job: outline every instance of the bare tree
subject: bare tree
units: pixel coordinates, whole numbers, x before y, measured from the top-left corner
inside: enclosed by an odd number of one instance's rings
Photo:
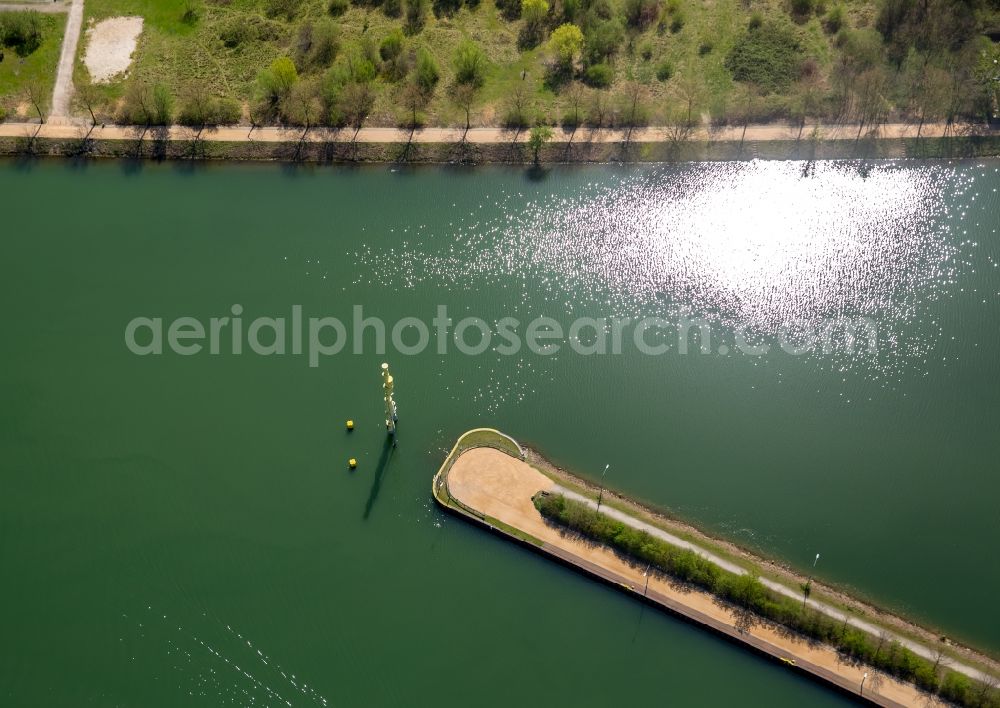
[[[522,81],[514,84],[507,97],[507,113],[505,117],[505,121],[509,126],[519,130],[527,126],[528,122],[527,117],[527,111],[529,107],[530,99],[528,90]]]
[[[915,88],[915,98],[919,111],[919,119],[917,137],[921,136],[922,130],[926,121],[935,121],[944,118],[949,112],[951,102],[949,94],[950,80],[948,73],[935,67],[925,65]]]
[[[322,104],[319,98],[319,88],[317,82],[304,80],[295,84],[288,96],[285,111],[290,119],[303,127],[303,132],[300,138],[300,142],[305,140],[309,131],[318,122],[323,110]]]
[[[822,88],[817,80],[808,80],[803,83],[794,99],[792,111],[799,124],[799,131],[796,139],[800,141],[805,126],[809,119],[817,117],[820,112],[822,103]]]
[[[591,93],[590,104],[588,110],[587,122],[593,129],[600,129],[606,124],[607,104],[607,96],[606,92],[600,90],[596,90]]]
[[[427,104],[427,95],[418,84],[411,82],[404,87],[402,94],[402,100],[408,114],[407,126],[410,130],[411,140],[413,132],[420,126],[418,112]]]
[[[980,682],[981,686],[979,691],[978,700],[978,704],[983,706],[994,705],[993,701],[997,698],[998,688],[1000,685],[1000,680],[995,676],[990,675]]]
[[[25,96],[35,109],[38,114],[41,125],[45,123],[45,115],[40,104],[44,100],[45,92],[45,88],[39,80],[32,78],[25,83]]]
[[[887,85],[887,78],[883,70],[875,68],[865,71],[858,78],[856,83],[857,115],[859,126],[856,141],[860,139],[864,127],[868,125],[873,133],[884,119],[888,109],[888,103],[885,97]]]
[[[350,82],[344,88],[340,96],[340,107],[346,120],[355,130],[352,140],[356,140],[360,130],[370,114],[374,104],[374,95],[371,88],[367,83],[355,82]]]
[[[473,83],[457,83],[452,86],[449,93],[450,98],[453,103],[464,112],[465,118],[465,132],[462,137],[464,142],[467,133],[471,127],[471,110],[475,100],[477,89]]]
[[[98,122],[96,115],[96,109],[100,101],[100,94],[97,88],[89,82],[79,84],[74,94],[74,102],[78,109],[86,111],[91,116],[91,128],[95,127]]]
[[[581,121],[581,109],[586,96],[584,86],[580,83],[574,80],[564,92],[568,108],[567,117],[570,119],[566,122],[572,125],[572,131],[575,132]]]
[[[250,129],[247,135],[247,140],[252,142],[252,133],[265,122],[266,108],[258,103],[251,103],[248,109],[248,116],[250,123]]]
[[[760,598],[762,591],[762,587],[756,575],[748,573],[739,577],[737,581],[736,593],[734,598],[735,604],[733,609],[734,615],[734,627],[741,633],[749,633],[751,629],[759,623],[759,618],[754,609],[755,605]]]
[[[692,131],[696,124],[696,112],[704,96],[704,88],[697,74],[691,71],[685,71],[678,79],[675,88],[675,93],[684,107],[684,125]]]
[[[646,89],[643,85],[636,81],[628,81],[625,87],[624,111],[621,119],[626,126],[627,130],[625,138],[626,142],[630,141],[633,129],[645,121],[645,112],[644,101],[646,93]]]
[[[946,668],[949,666],[950,662],[943,648],[938,648],[935,652],[935,658],[932,670],[936,675],[939,668]]]
[[[868,680],[868,684],[871,693],[878,693],[883,685],[886,677],[885,673],[876,667],[871,667],[868,672],[869,675]]]
[[[873,656],[873,660],[877,660],[882,649],[886,644],[890,644],[893,640],[891,636],[887,630],[881,630],[878,636],[878,642]]]
[[[752,83],[748,83],[743,85],[735,98],[736,108],[735,112],[742,126],[742,130],[739,145],[739,152],[741,155],[748,126],[754,115],[754,107],[755,101],[760,93],[759,87]],[[805,587],[803,589],[804,594],[809,595]]]

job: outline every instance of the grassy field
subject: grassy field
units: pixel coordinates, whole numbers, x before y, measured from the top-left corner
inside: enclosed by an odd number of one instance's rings
[[[66,18],[63,14],[35,14],[40,38],[37,47],[28,52],[29,46],[18,52],[18,47],[7,46],[0,36],[0,54],[4,55],[0,63],[0,119],[5,115],[9,118],[37,118],[37,114],[31,105],[29,90],[37,96],[43,111],[47,111],[50,103]],[[13,13],[0,13],[0,28],[5,24],[5,17],[9,18]]]
[[[900,0],[546,0],[244,0],[86,0],[86,22],[122,15],[141,15],[146,23],[131,72],[98,91],[105,116],[136,115],[122,107],[139,86],[161,86],[171,97],[174,115],[194,96],[224,98],[239,104],[244,119],[260,123],[406,125],[416,116],[417,124],[464,125],[463,100],[455,100],[457,47],[470,40],[484,52],[483,70],[470,84],[472,125],[588,123],[601,125],[726,123],[808,118],[853,121],[983,119],[996,111],[998,50],[983,33],[1000,26],[1000,0],[967,0],[949,5],[971,8],[956,14],[945,0],[930,0],[926,16],[890,11],[892,5],[921,5]],[[581,28],[581,42],[569,47],[569,63],[559,64],[551,32],[569,21]],[[293,82],[260,75],[281,56],[291,57],[296,69]],[[438,78],[414,92],[420,55],[430,58]],[[401,48],[386,50],[385,38],[401,32]],[[80,61],[75,76],[78,85],[89,81]],[[331,38],[324,54],[316,56],[320,36]],[[423,21],[409,21],[422,7]]]

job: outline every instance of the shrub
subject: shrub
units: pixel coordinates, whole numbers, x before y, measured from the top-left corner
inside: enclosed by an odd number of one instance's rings
[[[800,18],[806,18],[812,14],[815,8],[815,0],[790,0],[790,5],[792,14]]]
[[[576,23],[577,17],[580,13],[581,9],[581,0],[563,0],[561,4],[562,12],[562,18],[564,22]]]
[[[544,37],[545,23],[550,6],[546,0],[521,0],[521,16],[525,20],[519,38],[519,46],[523,48],[530,48],[538,45]]]
[[[327,4],[327,12],[334,17],[338,17],[344,14],[349,8],[349,0],[329,0]]]
[[[402,0],[384,0],[382,7],[383,13],[388,17],[393,18],[397,18],[402,15],[403,9]]]
[[[449,17],[461,10],[462,0],[434,0],[433,7],[435,15],[439,17]]]
[[[639,48],[639,53],[641,57],[644,61],[648,61],[652,58],[653,52],[653,47],[651,42],[646,41],[641,44]]]
[[[780,91],[790,86],[797,76],[800,57],[800,46],[792,29],[778,24],[768,24],[756,29],[747,31],[735,44],[726,58],[725,64],[737,81],[753,83],[765,91]]]
[[[968,704],[972,689],[971,680],[966,676],[953,671],[948,671],[945,676],[940,688],[940,695],[947,700],[962,705]]]
[[[495,4],[498,10],[505,19],[509,21],[514,21],[520,17],[521,9],[521,0],[495,0]]]
[[[340,48],[339,30],[334,22],[327,20],[320,20],[314,27],[311,47],[307,58],[309,66],[319,68],[326,68],[333,62]]]
[[[557,62],[564,68],[571,68],[580,55],[584,41],[583,34],[578,25],[567,23],[561,25],[552,32],[549,42],[549,46]]]
[[[173,114],[173,98],[168,89],[162,84],[156,84],[152,86],[143,83],[133,82],[127,88],[120,107],[118,117],[119,122],[132,125],[163,126],[168,125],[172,122]]]
[[[304,71],[317,68],[326,68],[333,62],[340,47],[339,32],[333,21],[323,19],[314,25],[308,22],[301,25],[298,30],[292,49],[296,67]]]
[[[429,94],[433,90],[440,78],[440,73],[437,65],[433,57],[425,48],[421,47],[417,54],[414,76],[415,83],[425,92]]]
[[[415,34],[420,32],[423,28],[425,23],[428,10],[428,0],[406,0],[406,14],[405,29],[408,34]]]
[[[578,128],[581,122],[578,112],[566,111],[561,118],[560,123],[564,130],[572,131]]]
[[[202,89],[196,89],[190,93],[184,101],[178,114],[177,121],[180,125],[199,127],[204,126],[232,125],[239,122],[241,115],[241,109],[239,103],[233,99],[210,96]]]
[[[680,581],[707,591],[738,608],[735,623],[752,622],[754,615],[776,622],[795,632],[832,645],[844,656],[906,681],[911,681],[924,690],[960,705],[971,706],[996,706],[996,696],[989,693],[989,688],[953,671],[946,672],[940,680],[934,665],[894,641],[877,648],[872,636],[816,610],[804,608],[801,602],[766,588],[753,573],[735,574],[724,570],[691,549],[683,549],[617,521],[577,501],[555,494],[538,494],[532,501],[545,520],[568,528],[588,540],[604,544],[641,564],[645,564]]]
[[[673,16],[670,26],[671,33],[676,34],[682,31],[686,23],[686,18],[682,13],[678,12]]]
[[[598,63],[588,67],[585,73],[585,80],[588,85],[599,88],[606,88],[612,83],[614,71],[607,63]]]
[[[545,0],[521,0],[521,16],[526,22],[530,24],[543,22],[549,10],[549,3]]]
[[[625,0],[624,9],[624,14],[627,25],[641,30],[650,26],[658,17],[660,8],[659,4],[659,0]]]
[[[168,125],[172,122],[173,114],[174,100],[172,95],[167,87],[161,84],[156,84],[153,88],[152,114],[150,124],[155,125]]]
[[[272,107],[276,106],[282,99],[286,97],[298,79],[298,73],[294,64],[289,57],[278,57],[270,66],[259,73],[257,79],[257,87],[260,98],[268,105]]]
[[[656,69],[656,76],[659,81],[664,82],[668,81],[674,75],[674,68],[672,64],[669,60],[665,60],[659,64]]]
[[[471,40],[467,40],[457,46],[453,59],[453,65],[456,77],[456,82],[460,84],[467,84],[477,87],[481,86],[484,80],[486,65],[486,57],[480,46]]]
[[[751,30],[759,29],[763,24],[763,16],[760,11],[754,11],[751,15],[748,25],[748,29]]]
[[[368,84],[375,80],[377,73],[376,67],[372,60],[360,53],[356,53],[347,59],[347,76],[346,81],[364,84]]]
[[[379,55],[383,61],[393,61],[402,54],[404,38],[402,31],[397,28],[391,31],[382,41],[379,47]]]
[[[532,151],[534,160],[536,164],[539,162],[539,154],[542,147],[553,138],[553,131],[549,126],[543,125],[532,127],[528,142],[528,148]]]
[[[600,20],[588,22],[588,26],[585,35],[585,52],[588,63],[592,64],[601,63],[615,53],[624,39],[624,30],[619,20]]]
[[[701,42],[699,46],[699,55],[704,56],[708,54],[714,49],[714,44],[710,40],[706,40]]]
[[[257,16],[250,16],[234,18],[224,23],[219,31],[219,37],[226,48],[235,49],[246,43],[257,41],[271,41],[279,38],[282,34],[282,28],[279,23]]]
[[[18,56],[25,57],[33,53],[40,45],[42,41],[42,22],[39,13],[35,11],[18,11],[16,12],[0,13],[0,46],[7,46],[13,48]]]
[[[265,7],[265,11],[268,17],[280,17],[288,21],[293,20],[297,15],[304,0],[267,0]]]
[[[839,4],[832,7],[827,14],[824,22],[824,26],[827,32],[831,34],[837,34],[846,25],[847,19],[847,12],[843,5]]]
[[[181,18],[181,22],[189,26],[197,23],[201,13],[201,5],[195,0],[187,0],[184,4],[183,10]]]

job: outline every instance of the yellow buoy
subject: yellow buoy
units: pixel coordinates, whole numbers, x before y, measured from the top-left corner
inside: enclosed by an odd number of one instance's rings
[[[354,458],[350,458],[349,461],[349,465],[350,469],[355,469],[357,466],[357,460]]]
[[[348,431],[352,431],[354,428],[354,421],[352,420],[347,420],[346,425],[346,427]]]

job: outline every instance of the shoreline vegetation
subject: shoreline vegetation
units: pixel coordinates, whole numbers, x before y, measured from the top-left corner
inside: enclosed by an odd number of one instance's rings
[[[873,636],[835,620],[792,599],[778,594],[763,585],[755,574],[736,575],[719,567],[692,550],[679,548],[626,525],[561,494],[547,494],[542,492],[533,499],[535,506],[546,519],[591,541],[607,545],[635,562],[644,564],[682,583],[705,590],[735,608],[737,628],[749,633],[758,622],[770,621],[805,638],[830,644],[847,659],[863,663],[890,676],[913,683],[928,694],[960,706],[993,707],[1000,706],[1000,694],[995,687],[971,679],[951,669],[940,670],[936,663],[918,656],[895,641]]]
[[[524,134],[529,159],[550,159],[547,143],[558,135],[610,130],[626,133],[663,125],[661,143],[687,143],[697,132],[746,132],[749,126],[788,124],[799,128],[820,124],[856,131],[855,142],[876,138],[890,124],[910,124],[919,140],[926,125],[945,124],[955,133],[988,133],[996,118],[1000,93],[1000,0],[723,0],[707,3],[696,0],[241,0],[84,0],[84,30],[72,68],[72,115],[56,115],[54,120],[138,127],[153,134],[166,126],[184,126],[200,133],[237,125],[354,133],[364,128],[489,128]],[[0,11],[0,42],[7,54],[28,62],[41,51],[53,55],[52,17],[31,11]],[[49,100],[36,100],[45,87],[18,74],[0,92],[0,120],[46,122]],[[95,30],[102,22],[140,18],[142,30],[133,53]],[[118,74],[92,76],[83,57],[127,57]]]
[[[461,436],[434,479],[433,494],[440,504],[588,572],[608,579],[585,561],[576,562],[528,532],[472,508],[449,491],[449,472],[463,453],[487,446],[538,472],[549,488],[531,492],[528,504],[549,529],[557,530],[562,538],[579,540],[588,547],[606,548],[627,565],[650,573],[687,592],[705,592],[732,612],[732,628],[748,641],[755,627],[771,627],[784,634],[832,648],[840,661],[865,668],[873,691],[886,680],[902,680],[914,686],[925,699],[937,699],[959,705],[986,708],[1000,706],[995,659],[944,639],[918,626],[757,557],[726,542],[713,539],[685,524],[669,518],[605,489],[603,507],[616,510],[617,519],[593,508],[599,491],[592,484],[548,463],[544,458],[495,430],[479,429]],[[823,614],[812,600],[817,599],[881,629],[877,634]],[[621,521],[621,513],[693,543],[693,548],[684,548]],[[773,591],[775,579],[799,592],[799,599]],[[733,562],[721,562],[743,572],[738,574],[708,560],[720,556]],[[810,673],[844,688],[825,671],[807,669]],[[909,648],[915,642],[924,648],[920,655]],[[623,585],[624,589],[640,592],[640,588]]]

